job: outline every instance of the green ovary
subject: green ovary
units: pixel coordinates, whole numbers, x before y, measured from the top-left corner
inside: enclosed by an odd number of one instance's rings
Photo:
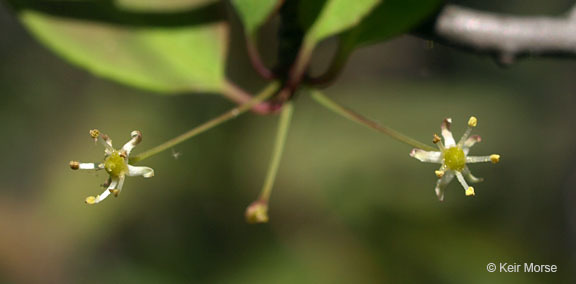
[[[105,159],[105,168],[107,172],[111,175],[118,176],[120,176],[127,172],[127,167],[125,161],[123,157],[121,157],[119,153],[115,151],[109,156]]]
[[[458,147],[452,147],[447,149],[443,152],[444,158],[444,164],[451,170],[460,171],[465,168],[466,162],[466,157],[462,149]]]

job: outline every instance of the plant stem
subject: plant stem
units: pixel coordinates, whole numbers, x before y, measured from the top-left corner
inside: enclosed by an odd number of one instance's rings
[[[246,112],[259,103],[273,95],[277,90],[278,86],[278,82],[273,82],[266,87],[261,93],[247,102],[230,110],[229,111],[190,130],[157,146],[134,157],[130,158],[130,163],[134,163],[145,159],[157,154],[170,148],[193,137],[217,126]]]
[[[306,77],[305,84],[317,86],[320,85],[328,85],[333,82],[340,73],[345,66],[348,59],[353,50],[350,46],[345,44],[341,42],[329,66],[325,72],[321,75],[317,77]]]
[[[235,102],[241,105],[247,103],[253,99],[252,95],[231,82],[226,82],[224,89],[222,91],[222,95]],[[252,106],[252,111],[259,114],[265,115],[275,113],[278,108],[268,102],[260,102]]]
[[[265,65],[260,54],[258,50],[256,36],[252,34],[251,36],[247,36],[246,41],[246,46],[248,55],[251,63],[253,67],[262,78],[268,80],[272,80],[275,78],[275,74]]]
[[[269,199],[278,170],[282,155],[285,145],[287,134],[290,124],[293,112],[293,105],[291,102],[287,102],[284,106],[282,110],[279,122],[274,145],[273,154],[269,166],[267,174],[262,190],[260,194],[259,200],[263,201],[267,203]]]
[[[399,141],[414,147],[429,151],[437,151],[437,149],[411,138],[395,130],[381,125],[345,107],[340,105],[323,94],[319,90],[312,89],[312,98],[316,100],[321,105],[346,118],[365,126],[385,134]]]

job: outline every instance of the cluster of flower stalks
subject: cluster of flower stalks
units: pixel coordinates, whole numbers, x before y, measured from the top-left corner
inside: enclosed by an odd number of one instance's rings
[[[478,119],[472,115],[469,120],[467,129],[457,143],[450,129],[452,121],[449,117],[444,119],[441,125],[441,134],[443,138],[434,133],[432,141],[437,149],[415,140],[397,131],[374,122],[355,112],[338,104],[318,91],[313,90],[310,95],[321,105],[344,117],[387,135],[413,147],[410,156],[424,162],[441,164],[434,172],[437,177],[435,192],[439,200],[443,201],[447,185],[456,177],[463,189],[466,196],[475,196],[475,188],[468,183],[478,183],[484,179],[473,176],[467,164],[485,162],[498,163],[501,155],[495,154],[484,156],[469,156],[471,147],[482,140],[479,135],[471,135],[472,130],[478,125]],[[114,149],[111,138],[95,129],[89,132],[91,139],[104,145],[104,158],[102,162],[88,163],[71,161],[70,166],[73,170],[106,171],[108,178],[103,185],[104,191],[99,195],[86,197],[85,202],[91,205],[99,203],[111,195],[116,197],[121,193],[126,177],[139,176],[146,178],[154,177],[154,169],[133,164],[171,148],[176,145],[242,114],[256,107],[273,94],[275,90],[274,86],[270,86],[253,99],[213,119],[155,147],[136,156],[131,156],[133,150],[142,140],[142,132],[136,130],[131,132],[131,139],[119,149]],[[263,187],[258,198],[248,206],[245,213],[247,222],[252,223],[264,223],[269,220],[268,213],[270,195],[280,163],[293,111],[293,106],[291,102],[286,102],[281,107],[278,127],[272,157]]]

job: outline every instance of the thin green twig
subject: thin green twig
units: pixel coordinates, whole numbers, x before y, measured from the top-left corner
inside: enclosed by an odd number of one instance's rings
[[[242,114],[250,110],[254,106],[272,96],[278,88],[278,83],[275,82],[270,84],[258,95],[249,101],[239,106],[232,109],[227,112],[192,129],[151,149],[148,150],[134,157],[130,157],[130,163],[134,163],[145,159],[157,154],[191,138],[208,130]]]
[[[437,149],[411,138],[395,130],[385,126],[383,126],[345,107],[340,105],[326,96],[316,89],[311,89],[311,97],[316,100],[319,104],[348,119],[370,128],[385,134],[399,141],[414,147],[429,151],[437,151]]]
[[[283,151],[284,151],[287,134],[290,124],[293,112],[293,106],[291,102],[287,102],[283,107],[279,122],[274,145],[273,154],[269,166],[266,178],[260,196],[259,200],[266,202],[268,202],[278,170],[282,155]]]

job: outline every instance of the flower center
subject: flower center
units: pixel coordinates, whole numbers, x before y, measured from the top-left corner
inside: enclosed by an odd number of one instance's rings
[[[115,150],[112,154],[105,159],[105,170],[111,175],[116,176],[120,176],[127,172],[127,167],[125,161],[125,159],[116,151]]]
[[[453,147],[446,149],[443,154],[444,156],[444,164],[451,170],[460,171],[465,168],[466,162],[466,157],[463,151],[460,147]]]

